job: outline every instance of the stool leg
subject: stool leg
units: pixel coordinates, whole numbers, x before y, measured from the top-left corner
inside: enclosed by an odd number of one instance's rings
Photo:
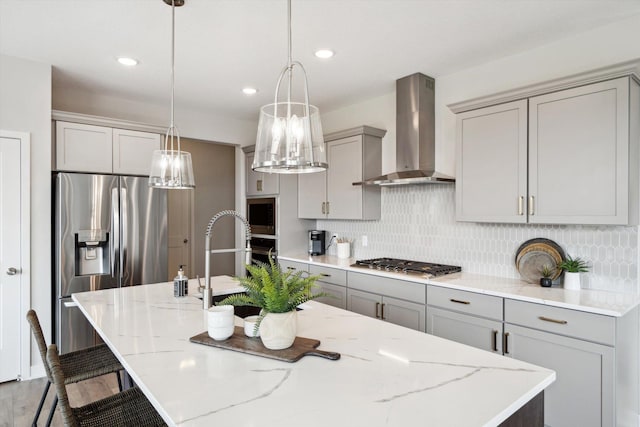
[[[121,392],[123,391],[123,387],[120,375],[120,371],[115,372],[115,373],[117,377],[119,390]]]
[[[32,423],[32,427],[37,427],[37,422],[48,393],[51,383],[48,379],[40,401]]]
[[[46,427],[50,427],[55,411],[58,402],[58,398],[57,393],[54,399],[54,400],[54,401],[50,410],[50,412],[47,421],[45,425]]]

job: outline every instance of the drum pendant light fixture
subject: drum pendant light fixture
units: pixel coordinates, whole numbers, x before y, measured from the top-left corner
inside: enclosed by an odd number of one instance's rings
[[[309,104],[308,86],[306,71],[300,62],[292,60],[291,35],[291,0],[287,0],[288,24],[288,59],[287,64],[281,72],[278,80],[273,104],[266,105],[261,108],[258,127],[254,159],[252,169],[259,172],[280,173],[306,173],[323,171],[327,169],[326,154],[319,111],[317,107]],[[296,66],[302,71],[304,87],[304,102],[291,102],[292,74]],[[279,88],[285,77],[287,78],[287,96],[286,101],[278,102]]]
[[[195,188],[195,182],[193,172],[192,161],[190,153],[181,150],[180,137],[178,130],[174,124],[174,78],[175,56],[175,7],[184,5],[184,0],[162,0],[171,6],[172,10],[171,71],[171,108],[170,125],[166,132],[164,140],[164,148],[161,150],[155,150],[152,157],[151,170],[149,180],[149,187],[153,188],[168,189],[191,189]]]

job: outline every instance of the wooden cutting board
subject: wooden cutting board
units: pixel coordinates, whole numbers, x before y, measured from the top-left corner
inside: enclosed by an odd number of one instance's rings
[[[191,342],[240,352],[288,362],[295,362],[306,355],[323,357],[332,360],[337,360],[341,357],[340,353],[330,352],[316,349],[320,344],[319,340],[312,339],[301,337],[296,337],[292,346],[286,349],[278,350],[273,350],[267,349],[259,338],[250,338],[245,335],[242,327],[236,326],[234,334],[226,340],[220,341],[213,340],[206,331],[190,338]]]

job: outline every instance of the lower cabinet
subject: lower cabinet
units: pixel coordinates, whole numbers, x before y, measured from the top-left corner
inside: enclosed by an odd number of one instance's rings
[[[505,324],[506,347],[505,355],[523,361],[554,370],[557,376],[556,381],[545,390],[545,425],[556,427],[567,426],[593,427],[614,425],[613,407],[614,361],[614,349],[611,347],[528,328]]]
[[[322,277],[316,282],[317,287],[315,292],[323,292],[329,294],[329,296],[317,298],[316,301],[336,307],[346,309],[347,307],[346,272],[345,270],[321,266],[312,264],[308,266],[310,275],[318,276]]]
[[[418,304],[372,293],[357,290],[347,289],[347,310],[371,317],[377,318],[398,325],[425,332],[425,318],[426,312],[424,304]]]
[[[503,325],[501,321],[492,320],[455,312],[430,306],[427,306],[427,333],[474,347],[491,352],[502,354],[503,350]]]

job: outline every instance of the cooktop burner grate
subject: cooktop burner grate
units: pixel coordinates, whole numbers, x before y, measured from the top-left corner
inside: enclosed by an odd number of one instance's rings
[[[461,267],[441,264],[390,258],[375,258],[373,259],[359,260],[351,267],[369,268],[384,271],[408,274],[422,275],[428,277],[440,276],[461,271]]]

